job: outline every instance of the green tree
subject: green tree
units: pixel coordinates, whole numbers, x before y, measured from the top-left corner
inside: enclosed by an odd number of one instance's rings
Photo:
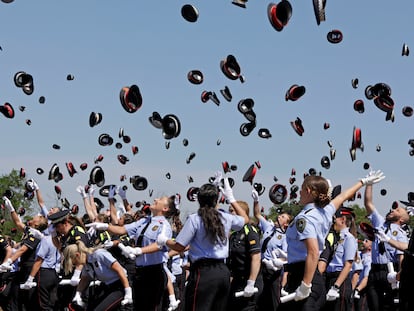
[[[31,213],[32,209],[32,201],[25,198],[24,194],[25,190],[26,177],[20,177],[20,172],[13,169],[9,174],[0,176],[0,193],[2,198],[5,194],[10,194],[10,199],[16,211],[22,215],[23,220],[27,219]],[[4,207],[4,204],[1,204],[0,217],[0,233],[4,235],[8,235],[15,239],[19,240],[21,234],[18,232],[14,232],[13,228],[15,227],[11,219],[9,211]],[[23,208],[25,212],[23,215]],[[3,200],[0,201],[3,203]]]

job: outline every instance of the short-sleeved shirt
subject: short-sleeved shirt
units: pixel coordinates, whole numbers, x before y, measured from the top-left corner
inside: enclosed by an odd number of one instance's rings
[[[357,248],[357,241],[355,237],[349,232],[349,228],[345,228],[340,231],[339,239],[332,259],[329,264],[327,268],[327,272],[338,272],[342,270],[344,266],[345,262],[349,261],[353,262],[356,256]]]
[[[134,239],[136,244],[142,232],[145,230],[142,237],[142,243],[139,247],[147,246],[151,244],[156,243],[158,235],[162,232],[166,236],[171,239],[172,235],[172,230],[170,224],[164,216],[157,216],[153,217],[146,217],[139,220],[133,223],[124,226],[130,238]],[[143,254],[137,257],[135,262],[136,266],[146,266],[160,264],[164,262],[164,254],[168,251],[167,247],[163,247],[160,251],[148,254]]]
[[[265,219],[261,217],[259,221],[259,228],[263,233],[261,241],[261,250],[263,247],[263,243],[266,243],[266,247],[261,254],[261,259],[273,259],[272,251],[278,248],[287,253],[287,244],[285,231],[284,233],[281,228],[276,227],[276,226]],[[270,239],[267,238],[270,237]]]
[[[203,258],[214,259],[224,259],[228,257],[229,249],[229,239],[227,238],[223,241],[213,241],[207,233],[203,222],[201,218],[198,214],[192,214],[188,216],[182,229],[176,238],[176,242],[183,246],[190,245],[189,256],[190,261],[193,262]],[[232,215],[223,211],[219,210],[219,215],[224,228],[226,238],[229,236],[230,230],[239,231],[244,225],[244,218],[237,215]]]
[[[60,267],[60,261],[61,257],[59,251],[53,243],[52,238],[50,235],[41,239],[36,252],[36,256],[42,258],[43,260],[42,265],[41,263],[41,268],[54,269],[58,271],[59,271]]]
[[[307,249],[304,240],[310,238],[317,239],[320,254],[324,248],[325,239],[331,227],[333,219],[336,209],[334,205],[329,204],[322,208],[316,206],[312,202],[311,204],[307,204],[291,223],[286,232],[286,235],[288,247],[288,262],[293,263],[305,261],[307,256]]]
[[[62,246],[62,250],[68,245],[76,244],[77,241],[81,241],[87,246],[91,246],[90,241],[84,229],[80,226],[75,225],[71,228],[66,236],[64,236],[61,242]]]
[[[250,274],[251,266],[251,255],[260,252],[260,237],[256,228],[250,224],[246,224],[241,230],[233,232],[230,237],[229,245],[230,251],[228,261],[228,265],[231,272],[234,277],[248,276]]]
[[[33,267],[32,266],[36,258],[36,250],[40,240],[32,235],[29,230],[29,227],[25,227],[25,232],[22,238],[21,243],[21,244],[26,246],[29,249],[21,255],[20,260],[20,266],[27,268]]]
[[[116,281],[119,280],[119,276],[117,272],[112,269],[112,265],[117,261],[107,250],[103,249],[96,249],[92,254],[88,254],[87,259],[87,265],[84,266],[82,273],[87,273],[90,278],[99,280],[107,285],[111,284]],[[124,269],[125,274],[127,274],[126,270]]]
[[[5,258],[6,257],[8,244],[6,240],[3,235],[0,235],[0,262],[3,262]]]
[[[387,235],[394,240],[406,243],[408,243],[408,238],[406,233],[398,224],[386,222],[383,216],[382,216],[375,210],[368,216],[374,228],[383,230]],[[385,247],[385,251],[381,254],[380,244],[381,242],[376,237],[372,244],[372,264],[387,264],[388,262],[399,263],[399,255],[403,254],[404,252],[396,249],[387,243],[382,243],[383,247]]]

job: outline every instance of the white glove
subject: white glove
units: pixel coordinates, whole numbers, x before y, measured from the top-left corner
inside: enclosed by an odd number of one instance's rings
[[[4,204],[6,208],[11,212],[9,213],[15,212],[15,210],[10,200],[5,196],[3,196]]]
[[[28,187],[34,190],[35,191],[39,190],[39,186],[38,185],[33,179],[29,179],[27,182]]]
[[[127,200],[126,195],[126,189],[125,191],[121,185],[120,187],[118,187],[117,191],[122,200]]]
[[[360,294],[359,290],[355,289],[354,293],[354,297],[353,295],[354,299],[360,299],[361,297],[360,298]]]
[[[86,306],[84,301],[82,300],[81,296],[81,292],[77,291],[72,301],[73,302],[74,302],[78,305],[83,308]]]
[[[108,249],[112,248],[114,243],[112,243],[114,242],[110,240],[106,240],[103,244],[103,247],[106,249]]]
[[[93,229],[100,231],[98,230],[104,231],[108,229],[109,225],[108,223],[96,222],[91,222],[93,223],[86,224],[85,227],[88,228],[95,228]]]
[[[70,280],[70,285],[72,286],[76,286],[78,285],[80,281],[80,277],[82,270],[76,269],[75,268],[73,275]]]
[[[80,193],[80,194],[83,199],[87,198],[87,193],[86,195],[85,188],[82,186],[78,186],[76,189],[76,191]]]
[[[110,187],[109,190],[108,199],[113,199],[116,194],[117,188],[118,187],[114,185]]]
[[[174,201],[175,207],[178,211],[180,208],[180,200],[181,198],[179,194],[177,193],[175,196]]]
[[[281,296],[283,297],[288,295],[289,294],[283,287],[281,290]]]
[[[340,297],[339,290],[340,289],[338,289],[333,286],[329,289],[329,290],[327,294],[326,295],[326,300],[329,301],[333,301],[339,298]]]
[[[367,185],[371,185],[379,182],[385,178],[382,171],[380,170],[376,171],[371,171],[365,178],[361,178],[360,180],[364,186]]]
[[[29,290],[37,286],[36,282],[34,282],[34,277],[30,276],[29,276],[25,283],[24,283],[20,285],[20,289],[27,290]]]
[[[132,247],[128,246],[126,247],[129,253],[131,253],[136,256],[139,256],[143,254],[142,249],[139,247]]]
[[[96,233],[96,231],[94,227],[90,227],[92,228],[89,228],[87,232],[87,236],[90,238],[94,237]]]
[[[214,185],[217,187],[219,187],[221,185],[221,181],[223,178],[221,171],[216,171],[214,175],[214,179],[212,183]]]
[[[169,238],[165,235],[162,233],[160,233],[157,237],[157,244],[160,248],[161,247],[165,246]]]
[[[282,250],[283,249],[277,248],[273,250],[272,251],[272,256],[278,258],[282,258],[286,260],[287,260],[287,253]]]
[[[244,289],[244,297],[250,297],[254,295],[257,291],[257,289],[253,286],[255,285],[255,281],[253,280],[247,280],[247,284]]]
[[[278,258],[273,257],[272,260],[273,265],[279,269],[283,268],[284,264],[288,263],[287,262]]]
[[[378,229],[376,233],[375,234],[380,242],[384,242],[387,243],[389,242],[391,238],[388,236],[387,235],[382,229]]]
[[[278,271],[278,268],[273,265],[272,260],[268,259],[263,259],[262,261],[264,265],[265,265],[267,269],[271,270]]]
[[[224,187],[223,189],[220,185],[220,190],[224,196],[225,198],[230,204],[236,202],[236,201],[233,194],[232,188],[231,188],[229,183],[228,178],[224,178]]]
[[[180,303],[180,300],[176,300],[176,299],[175,295],[169,295],[169,306],[168,311],[171,311],[176,310]]]
[[[121,305],[132,304],[133,302],[132,291],[131,287],[129,287],[125,288],[125,290],[124,298],[121,302]]]
[[[88,192],[89,196],[93,196],[96,189],[94,186],[95,185],[90,185],[88,189]]]
[[[0,266],[0,271],[1,273],[6,272],[12,270],[13,266],[12,267],[13,262],[12,262],[11,258],[8,258],[6,262],[2,263]]]
[[[33,236],[38,239],[42,239],[44,236],[39,230],[32,228],[30,228],[29,231],[29,233]]]
[[[136,258],[136,256],[134,254],[130,253],[126,246],[122,243],[119,243],[118,246],[121,250],[123,256],[132,260],[135,260]]]
[[[399,283],[401,282],[398,281],[394,283],[391,283],[392,290],[393,289],[398,289],[399,287]]]
[[[252,193],[251,195],[253,199],[254,202],[259,202],[259,197],[258,192],[254,189],[252,189]]]
[[[397,272],[391,272],[387,274],[387,280],[390,284],[397,283],[397,278],[396,280]]]
[[[303,280],[302,279],[301,285],[296,289],[295,293],[295,297],[294,299],[295,301],[299,301],[305,299],[310,296],[312,284],[307,285],[307,284],[303,282]]]

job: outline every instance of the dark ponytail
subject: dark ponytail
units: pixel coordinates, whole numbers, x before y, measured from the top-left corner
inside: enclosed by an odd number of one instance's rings
[[[206,184],[201,186],[198,193],[197,198],[200,205],[198,213],[202,220],[208,236],[211,242],[220,242],[224,243],[227,237],[225,233],[224,226],[220,218],[220,214],[216,208],[217,203],[219,194],[218,188],[211,184]]]

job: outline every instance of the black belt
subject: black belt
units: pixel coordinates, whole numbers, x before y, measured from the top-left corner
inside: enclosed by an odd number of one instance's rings
[[[300,271],[304,271],[305,267],[305,261],[300,261],[302,262],[290,263],[284,265],[285,271],[290,272]]]
[[[387,264],[371,264],[371,270],[374,271],[388,271]]]
[[[154,269],[158,269],[163,268],[163,264],[162,263],[158,264],[145,266],[135,266],[135,268],[137,271],[142,270],[149,269],[147,270]]]
[[[54,271],[56,272],[57,271],[53,268],[47,268],[41,267],[40,270]]]
[[[224,263],[224,259],[219,259],[207,258],[203,258],[198,260],[193,263],[192,262],[192,266],[207,266],[219,264],[223,264]]]

